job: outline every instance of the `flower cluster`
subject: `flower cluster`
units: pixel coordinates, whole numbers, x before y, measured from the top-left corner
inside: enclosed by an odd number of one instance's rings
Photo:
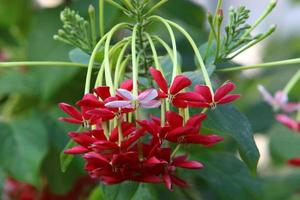
[[[288,95],[283,91],[277,91],[273,97],[263,86],[259,85],[258,88],[259,91],[262,95],[264,99],[268,104],[272,106],[275,111],[281,111],[287,113],[292,113],[300,110],[300,103],[296,102],[289,102],[288,99]],[[300,133],[300,121],[298,121],[290,117],[286,114],[277,114],[276,116],[276,120],[291,130],[297,133]],[[289,160],[288,159],[288,164],[292,165],[293,166],[300,166],[300,157],[296,158],[293,158]]]
[[[174,184],[181,187],[188,186],[187,182],[176,175],[176,168],[199,169],[204,167],[199,161],[188,160],[187,155],[176,155],[181,144],[199,144],[205,146],[211,146],[223,140],[221,136],[210,134],[202,134],[201,126],[207,115],[203,112],[192,116],[188,114],[188,107],[215,108],[217,104],[223,104],[231,102],[240,97],[238,94],[228,94],[236,87],[230,81],[223,85],[213,93],[209,87],[204,85],[197,85],[194,90],[187,93],[186,89],[192,84],[191,80],[182,75],[176,76],[170,85],[160,71],[151,67],[150,72],[158,88],[153,88],[141,91],[135,96],[133,91],[133,80],[126,80],[120,87],[113,92],[110,87],[104,86],[95,88],[92,93],[86,94],[77,104],[80,110],[63,102],[58,106],[71,117],[59,119],[63,121],[82,125],[84,130],[80,132],[72,132],[68,134],[78,145],[66,150],[65,154],[82,154],[86,162],[85,168],[89,173],[91,177],[98,179],[105,184],[117,184],[127,180],[148,183],[164,183],[168,189],[172,190]],[[161,109],[161,117],[152,116],[146,119],[140,117],[141,109],[157,108]]]

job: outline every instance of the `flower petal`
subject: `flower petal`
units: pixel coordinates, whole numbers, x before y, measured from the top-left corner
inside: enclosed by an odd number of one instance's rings
[[[288,164],[293,166],[300,167],[300,157],[295,157],[297,158],[290,159],[288,160]]]
[[[229,94],[227,95],[218,101],[216,102],[219,104],[224,104],[232,102],[239,98],[240,98],[241,95],[237,94]]]
[[[157,90],[153,89],[149,89],[144,91],[140,94],[139,94],[137,99],[140,101],[149,101],[155,99],[158,95],[158,94]]]
[[[185,76],[181,75],[177,75],[174,79],[170,88],[170,94],[174,95],[181,91],[183,89],[191,85],[192,83],[192,81]]]
[[[98,100],[98,98],[92,94],[85,94],[83,98],[81,98],[83,99],[79,101],[75,104],[79,106],[90,107],[103,107],[104,105],[104,103]]]
[[[300,122],[295,121],[297,120],[292,119],[285,115],[281,114],[280,114],[276,116],[277,121],[281,122],[284,125],[292,130],[296,132],[300,132]]]
[[[153,100],[149,101],[144,101],[140,102],[140,107],[145,108],[156,108],[160,106],[161,104],[161,102],[157,100]]]
[[[118,95],[124,99],[125,100],[132,100],[130,101],[135,100],[135,97],[133,96],[131,92],[125,89],[117,89],[116,91],[117,95]]]
[[[236,85],[231,82],[227,82],[225,83],[220,87],[216,90],[214,97],[214,101],[217,102],[221,101],[219,100],[222,99],[224,97],[233,90],[234,90],[235,86]]]
[[[182,127],[183,125],[183,120],[182,116],[181,116],[177,113],[173,111],[170,111],[166,112],[166,119],[169,125],[173,128]]]
[[[194,91],[203,97],[206,101],[206,103],[210,103],[214,100],[212,100],[212,95],[210,90],[208,86],[204,85],[196,85],[194,89]]]
[[[152,67],[150,67],[150,72],[153,78],[159,87],[163,92],[167,94],[168,92],[168,86],[167,81],[164,77],[161,72]]]
[[[130,78],[129,80],[125,80],[120,86],[121,89],[126,89],[124,90],[132,91],[133,87],[133,82]]]
[[[81,154],[89,152],[90,150],[82,146],[77,146],[73,147],[64,151],[65,154]]]
[[[74,118],[78,120],[82,120],[82,114],[74,107],[68,104],[64,103],[60,103],[59,106],[61,110],[62,110],[69,115]]]
[[[110,108],[133,108],[133,106],[130,101],[123,100],[123,101],[121,100],[119,101],[112,101],[105,104],[105,107]]]
[[[194,134],[190,135],[187,135],[182,143],[195,144],[201,144],[206,146],[210,146],[215,144],[221,141],[223,141],[224,138],[220,136],[216,135],[207,135]]]
[[[110,91],[110,87],[106,86],[101,86],[99,87],[98,87],[93,90],[103,101],[110,97],[111,97]]]

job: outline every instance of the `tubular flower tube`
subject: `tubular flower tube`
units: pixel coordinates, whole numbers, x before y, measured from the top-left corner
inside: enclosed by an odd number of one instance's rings
[[[80,124],[84,125],[85,129],[80,132],[70,132],[68,135],[77,145],[65,150],[65,154],[81,154],[85,161],[85,169],[91,177],[107,185],[116,184],[126,181],[131,181],[147,183],[160,183],[165,185],[169,190],[173,190],[173,186],[183,187],[187,187],[189,184],[177,175],[177,169],[181,168],[197,170],[205,167],[200,162],[188,159],[188,155],[176,155],[178,148],[174,148],[171,143],[188,145],[199,144],[205,147],[211,146],[223,140],[223,137],[213,134],[203,134],[201,131],[201,126],[206,117],[206,113],[201,113],[185,118],[174,111],[160,112],[165,116],[152,116],[142,120],[137,114],[134,122],[131,118],[132,114],[140,109],[146,109],[151,108],[158,109],[162,99],[168,98],[170,100],[165,102],[177,108],[185,108],[190,104],[204,99],[206,93],[186,92],[182,91],[193,83],[188,78],[182,75],[176,76],[170,87],[160,71],[150,68],[150,72],[159,88],[158,90],[151,88],[138,92],[137,96],[131,92],[133,88],[133,80],[128,80],[121,84],[120,88],[113,91],[108,86],[101,86],[94,89],[92,93],[85,94],[81,100],[76,103],[79,109],[64,103],[59,104],[60,108],[71,117],[59,119],[65,122]],[[235,99],[240,96],[228,94],[232,89],[232,85],[227,85],[218,90],[210,102],[206,102],[209,107],[211,102],[225,103]],[[111,95],[111,91],[116,95]]]
[[[300,132],[300,122],[288,117],[288,116],[282,114],[278,114],[276,117],[277,122],[278,121],[288,128],[295,132]]]

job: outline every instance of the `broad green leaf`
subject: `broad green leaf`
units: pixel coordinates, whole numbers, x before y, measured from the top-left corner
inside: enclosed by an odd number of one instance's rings
[[[0,147],[0,163],[4,170],[16,179],[30,183],[38,187],[40,183],[40,169],[42,161],[46,154],[48,150],[47,132],[43,123],[40,118],[38,113],[28,113],[28,114],[12,119],[9,124],[0,123],[0,140],[2,141],[2,145]]]
[[[105,200],[130,200],[133,198],[139,187],[139,184],[134,182],[125,182],[120,184],[114,185],[102,186],[103,193],[105,198]]]
[[[2,168],[0,166],[0,198],[2,195],[3,189],[5,181],[5,179],[6,177],[4,172]],[[1,128],[1,124],[0,126]]]
[[[264,178],[263,196],[262,197],[263,200],[287,200],[292,199],[292,195],[297,193],[298,190],[299,192],[300,180],[300,174],[298,173],[289,173],[288,175],[280,176],[268,177]]]
[[[130,200],[153,200],[155,199],[149,190],[146,184],[140,184],[138,187],[138,188],[134,195]]]
[[[225,153],[218,153],[215,152],[207,154],[200,154],[199,158],[195,158],[200,161],[204,164],[204,168],[197,172],[197,177],[199,177],[207,184],[216,200],[223,200],[260,200],[261,190],[262,186],[260,182],[257,178],[252,176],[245,164],[231,154]]]
[[[227,105],[223,106],[218,106],[215,110],[208,112],[208,117],[204,122],[203,126],[211,132],[222,135],[232,137],[238,145],[240,154],[242,158],[253,173],[256,173],[257,164],[259,159],[259,152],[256,145],[254,140],[252,131],[251,126],[247,118],[232,105]]]
[[[284,163],[289,159],[295,157],[299,157],[300,155],[300,135],[293,132],[287,128],[280,124],[275,125],[270,131],[270,141],[269,146],[272,157],[276,164]]]
[[[104,199],[102,188],[98,186],[96,186],[92,191],[89,196],[88,199],[89,200],[105,200],[105,197]]]

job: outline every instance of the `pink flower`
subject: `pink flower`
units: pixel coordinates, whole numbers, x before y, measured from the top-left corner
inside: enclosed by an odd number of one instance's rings
[[[117,89],[117,95],[123,98],[125,100],[117,100],[106,103],[105,106],[109,108],[129,108],[133,109],[138,107],[147,108],[156,108],[160,106],[160,101],[154,99],[159,95],[155,89],[150,89],[146,90],[138,95],[138,97],[136,97],[129,91],[125,89]]]
[[[296,132],[300,132],[300,122],[290,118],[287,116],[282,114],[278,114],[276,117],[277,121],[278,121],[290,129]]]
[[[296,157],[296,158],[289,159],[288,162],[289,165],[297,167],[300,167],[300,157]]]
[[[271,105],[274,109],[275,110],[280,109],[284,111],[285,112],[290,113],[296,111],[300,109],[300,103],[293,102],[289,103],[287,94],[283,91],[277,91],[274,96],[274,97],[261,85],[259,85],[258,88],[259,91],[263,97],[266,102]]]

